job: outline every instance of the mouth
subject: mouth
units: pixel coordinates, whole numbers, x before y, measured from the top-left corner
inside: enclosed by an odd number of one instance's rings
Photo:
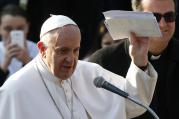
[[[168,29],[162,29],[161,32],[163,33],[168,32]]]
[[[72,70],[73,66],[64,66],[61,68],[65,71],[67,71]]]
[[[168,30],[164,30],[161,32],[168,32]]]
[[[170,32],[168,30],[162,30],[161,32],[163,37],[164,36],[166,35]]]

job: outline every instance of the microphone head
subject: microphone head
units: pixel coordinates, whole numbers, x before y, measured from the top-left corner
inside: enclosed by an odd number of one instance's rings
[[[105,81],[103,77],[96,77],[93,82],[95,86],[100,88],[101,87],[102,87]]]

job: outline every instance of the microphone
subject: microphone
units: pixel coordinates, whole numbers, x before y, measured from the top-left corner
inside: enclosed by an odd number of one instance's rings
[[[96,79],[95,77],[94,84],[95,86],[99,88],[101,88],[101,87],[107,90],[117,94],[125,98],[126,98],[130,95],[129,94],[125,92],[114,86],[106,81],[105,81],[103,77],[97,77]]]
[[[93,82],[95,86],[99,88],[103,88],[109,91],[119,95],[135,103],[136,104],[137,104],[146,109],[147,109],[148,113],[149,111],[155,119],[160,119],[152,109],[145,104],[144,104],[140,101],[136,99],[135,98],[130,96],[127,92],[125,92],[113,85],[106,81],[105,80],[103,77],[97,77],[93,80],[95,81]]]

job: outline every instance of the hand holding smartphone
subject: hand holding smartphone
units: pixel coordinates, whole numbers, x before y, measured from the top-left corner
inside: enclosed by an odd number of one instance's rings
[[[13,44],[17,44],[18,45],[22,48],[24,48],[24,32],[21,30],[14,30],[10,32],[11,41]]]

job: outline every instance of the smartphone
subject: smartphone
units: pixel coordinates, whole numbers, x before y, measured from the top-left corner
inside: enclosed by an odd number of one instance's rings
[[[14,30],[10,32],[11,41],[13,44],[17,44],[18,45],[22,48],[24,48],[24,32],[21,30]]]

